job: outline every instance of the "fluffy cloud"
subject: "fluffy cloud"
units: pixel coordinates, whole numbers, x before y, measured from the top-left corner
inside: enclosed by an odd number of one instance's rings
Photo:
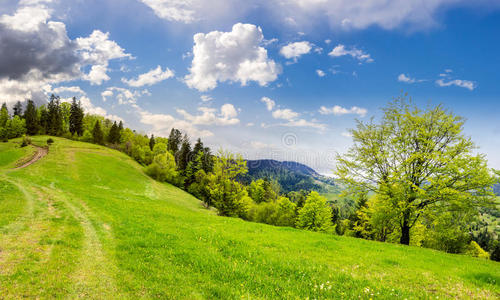
[[[332,114],[338,116],[342,115],[351,114],[359,115],[360,117],[364,117],[367,113],[366,109],[355,106],[354,106],[350,108],[345,108],[338,105],[335,105],[334,107],[328,108],[324,106],[321,106],[319,112],[324,115]]]
[[[275,101],[267,97],[262,97],[261,99],[261,103],[262,102],[265,104],[268,111],[272,111],[275,106]]]
[[[329,55],[333,57],[338,57],[348,55],[356,59],[361,63],[362,62],[370,63],[374,61],[371,57],[370,54],[366,53],[363,51],[354,47],[348,50],[344,45],[340,44],[339,44],[327,55]]]
[[[416,79],[410,77],[402,73],[398,77],[398,81],[400,82],[411,83],[415,83],[416,81]]]
[[[436,80],[436,84],[441,87],[455,86],[465,88],[471,90],[471,91],[475,89],[476,88],[476,84],[474,82],[467,80],[463,80],[457,79],[445,81],[445,79],[441,79],[443,78]]]
[[[319,77],[323,77],[326,76],[325,72],[322,70],[318,69],[317,68],[316,73]]]
[[[200,130],[195,126],[189,122],[184,120],[180,120],[170,115],[166,114],[157,114],[146,111],[137,107],[140,118],[140,122],[146,125],[151,125],[153,134],[160,136],[167,136],[172,128],[177,128],[182,130],[186,132],[191,136],[200,137],[208,137],[213,135],[212,131],[205,130]]]
[[[298,117],[299,115],[300,114],[290,109],[278,109],[272,112],[272,114],[273,118],[277,119],[292,120]]]
[[[114,96],[117,101],[119,105],[132,104],[136,104],[139,97],[146,95],[151,95],[147,89],[140,91],[136,90],[132,91],[128,89],[119,87],[110,87],[101,93],[103,101],[107,101],[110,97]]]
[[[153,69],[146,73],[139,75],[137,79],[132,79],[128,80],[123,77],[121,81],[132,87],[141,87],[146,85],[150,86],[162,81],[170,78],[174,76],[174,72],[167,67],[163,72],[162,67],[158,65],[156,69]]]
[[[69,39],[64,23],[50,20],[52,11],[43,4],[51,1],[21,1],[20,5],[12,15],[0,15],[0,93],[6,97],[7,101],[13,102],[30,98],[39,103],[45,101],[47,91],[51,89],[52,84],[79,79],[85,79],[97,84],[109,79],[106,74],[106,70],[109,60],[124,57],[130,57],[116,42],[109,40],[109,35],[96,30],[88,38]],[[83,74],[82,69],[86,66],[91,66],[89,74]]]
[[[52,91],[52,93],[56,94],[65,93],[65,92],[82,95],[86,95],[86,92],[82,90],[79,86],[63,86],[55,88]]]
[[[282,47],[280,50],[280,54],[286,58],[289,59],[294,59],[294,62],[295,61],[302,55],[306,54],[310,52],[312,48],[312,46],[309,42],[305,41],[301,41],[303,42],[294,42]]]
[[[250,81],[254,81],[259,83],[259,85],[264,86],[277,79],[278,74],[281,72],[281,67],[272,60],[268,58],[266,49],[260,46],[263,40],[262,30],[255,25],[238,23],[233,26],[231,32],[225,32],[213,31],[206,34],[198,33],[194,35],[193,59],[189,74],[185,77],[185,82],[190,88],[194,88],[200,91],[206,91],[215,88],[218,82],[239,82],[244,86]]]
[[[181,109],[177,109],[177,113],[178,113],[184,117],[184,119],[194,125],[217,125],[221,126],[234,125],[239,124],[240,121],[237,117],[238,114],[235,108],[232,104],[225,104],[221,106],[219,113],[215,108],[201,107],[197,109],[203,114],[197,115],[192,115],[185,111]]]

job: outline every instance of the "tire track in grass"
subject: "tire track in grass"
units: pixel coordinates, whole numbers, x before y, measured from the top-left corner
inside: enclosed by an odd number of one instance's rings
[[[73,284],[71,294],[71,298],[88,298],[101,299],[120,298],[118,289],[112,274],[116,274],[116,268],[105,255],[102,244],[100,240],[96,229],[89,218],[89,212],[84,203],[71,195],[66,195],[61,191],[57,191],[59,195],[78,222],[83,229],[83,233],[84,237],[82,247],[82,251],[77,264],[77,268],[72,275]],[[104,226],[108,232],[110,227]]]

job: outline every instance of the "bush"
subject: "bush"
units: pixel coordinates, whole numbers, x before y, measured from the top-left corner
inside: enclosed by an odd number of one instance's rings
[[[54,140],[52,138],[48,138],[46,142],[49,146],[54,143]]]
[[[30,137],[29,137],[25,135],[23,135],[21,146],[21,147],[25,147],[31,144],[31,140]]]
[[[489,253],[482,249],[475,241],[471,241],[467,248],[466,253],[466,254],[471,256],[480,258],[489,259]]]
[[[173,184],[177,186],[181,186],[183,182],[176,169],[175,159],[171,153],[167,152],[168,153],[161,154],[154,157],[152,164],[147,167],[145,171],[148,175],[155,179],[159,181],[166,182]]]

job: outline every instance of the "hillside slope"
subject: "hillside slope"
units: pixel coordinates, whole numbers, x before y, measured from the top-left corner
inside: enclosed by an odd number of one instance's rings
[[[36,297],[45,298],[249,298],[411,298],[500,298],[500,263],[418,248],[387,244],[246,222],[238,219],[218,217],[213,211],[202,208],[199,201],[183,191],[169,185],[156,182],[144,175],[140,166],[122,153],[94,145],[55,138],[47,156],[26,168],[12,170],[15,161],[29,154],[31,150],[13,151],[16,145],[11,142],[2,145],[0,157],[9,151],[9,157],[0,167],[0,296],[8,298]],[[36,143],[43,144],[47,137],[34,137]]]

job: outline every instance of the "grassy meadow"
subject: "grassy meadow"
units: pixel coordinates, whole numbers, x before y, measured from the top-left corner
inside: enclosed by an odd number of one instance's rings
[[[234,218],[218,217],[214,211],[203,208],[200,201],[176,187],[154,181],[144,174],[141,166],[123,153],[96,145],[54,138],[55,142],[46,157],[23,169],[12,170],[16,163],[32,155],[34,147],[19,148],[16,140],[0,144],[0,298],[170,298],[224,298],[265,299],[270,298],[309,299],[480,298],[498,299],[500,295],[500,263],[420,248],[396,245],[247,222]],[[32,138],[35,144],[44,145],[47,137],[37,136]]]

